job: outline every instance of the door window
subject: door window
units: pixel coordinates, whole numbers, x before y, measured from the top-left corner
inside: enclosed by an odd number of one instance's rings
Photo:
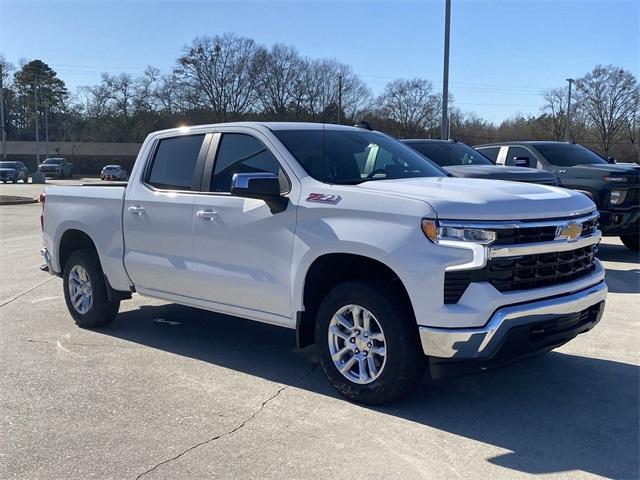
[[[176,190],[191,190],[196,166],[205,134],[200,135],[189,135],[162,139],[158,144],[147,179],[147,183],[159,189]]]
[[[484,148],[478,149],[483,155],[490,159],[493,163],[497,163],[497,160],[500,149],[500,147],[486,147],[488,148]]]
[[[259,140],[251,135],[235,133],[225,133],[222,137],[218,150],[214,166],[214,173],[211,180],[210,191],[215,192],[230,192],[232,178],[235,173],[272,173],[280,177],[282,186],[286,181],[277,160],[266,146]]]
[[[515,161],[515,157],[529,157],[529,166],[535,168],[537,164],[536,159],[530,151],[522,147],[509,147],[506,161],[506,165],[511,166],[516,166]]]

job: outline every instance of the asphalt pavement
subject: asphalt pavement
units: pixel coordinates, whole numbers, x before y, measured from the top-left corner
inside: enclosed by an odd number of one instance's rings
[[[390,406],[371,408],[348,403],[330,388],[318,366],[313,348],[296,350],[293,331],[135,296],[123,304],[115,323],[98,331],[77,329],[66,309],[60,280],[39,271],[41,238],[38,203],[0,207],[0,479],[98,479],[337,478],[407,479],[420,478],[594,478],[639,479],[640,257],[615,239],[605,239],[600,250],[610,289],[605,315],[598,327],[551,353],[498,370],[464,378],[423,383],[415,394]],[[43,185],[0,185],[0,194],[38,196]],[[52,181],[61,185],[78,181]]]

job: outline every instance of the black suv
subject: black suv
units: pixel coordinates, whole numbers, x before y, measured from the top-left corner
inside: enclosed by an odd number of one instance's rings
[[[554,186],[558,184],[555,175],[549,172],[532,168],[521,168],[500,166],[496,165],[486,157],[466,144],[453,140],[417,139],[406,139],[401,141],[441,167],[453,176],[458,177],[493,179],[534,183]]]
[[[596,204],[600,213],[600,228],[605,236],[620,236],[622,241],[628,248],[638,251],[640,247],[640,165],[632,164],[612,164],[589,149],[577,144],[546,141],[515,141],[481,145],[474,147],[498,164],[539,168],[549,170],[557,176],[560,186],[580,191],[589,196]]]

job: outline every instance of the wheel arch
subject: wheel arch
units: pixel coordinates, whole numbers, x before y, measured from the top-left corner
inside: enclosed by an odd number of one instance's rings
[[[345,281],[361,279],[380,281],[386,283],[400,295],[411,306],[410,297],[402,281],[393,269],[381,261],[368,256],[351,253],[326,253],[314,259],[305,274],[302,290],[302,303],[303,309],[296,313],[296,344],[301,348],[314,343],[314,327],[318,308],[325,295],[336,285]]]

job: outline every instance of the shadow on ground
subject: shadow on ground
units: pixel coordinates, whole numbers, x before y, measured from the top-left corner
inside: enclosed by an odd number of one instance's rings
[[[640,293],[640,268],[622,269],[606,268],[606,279],[610,292],[615,293],[624,293],[635,294]],[[640,254],[627,248],[622,245],[604,244],[599,244],[598,258],[605,261],[614,262],[636,264],[640,264]]]
[[[383,414],[395,416],[505,449],[512,452],[487,460],[503,467],[526,473],[555,473],[576,470],[612,478],[639,478],[639,369],[634,365],[556,353],[551,353],[502,369],[466,378],[424,383],[416,394],[393,405],[372,409]],[[116,321],[101,333],[224,367],[332,397],[338,396],[328,385],[319,369],[303,381],[294,381],[316,361],[313,349],[298,350],[294,346],[293,331],[177,305],[145,306],[146,307],[121,313]]]

